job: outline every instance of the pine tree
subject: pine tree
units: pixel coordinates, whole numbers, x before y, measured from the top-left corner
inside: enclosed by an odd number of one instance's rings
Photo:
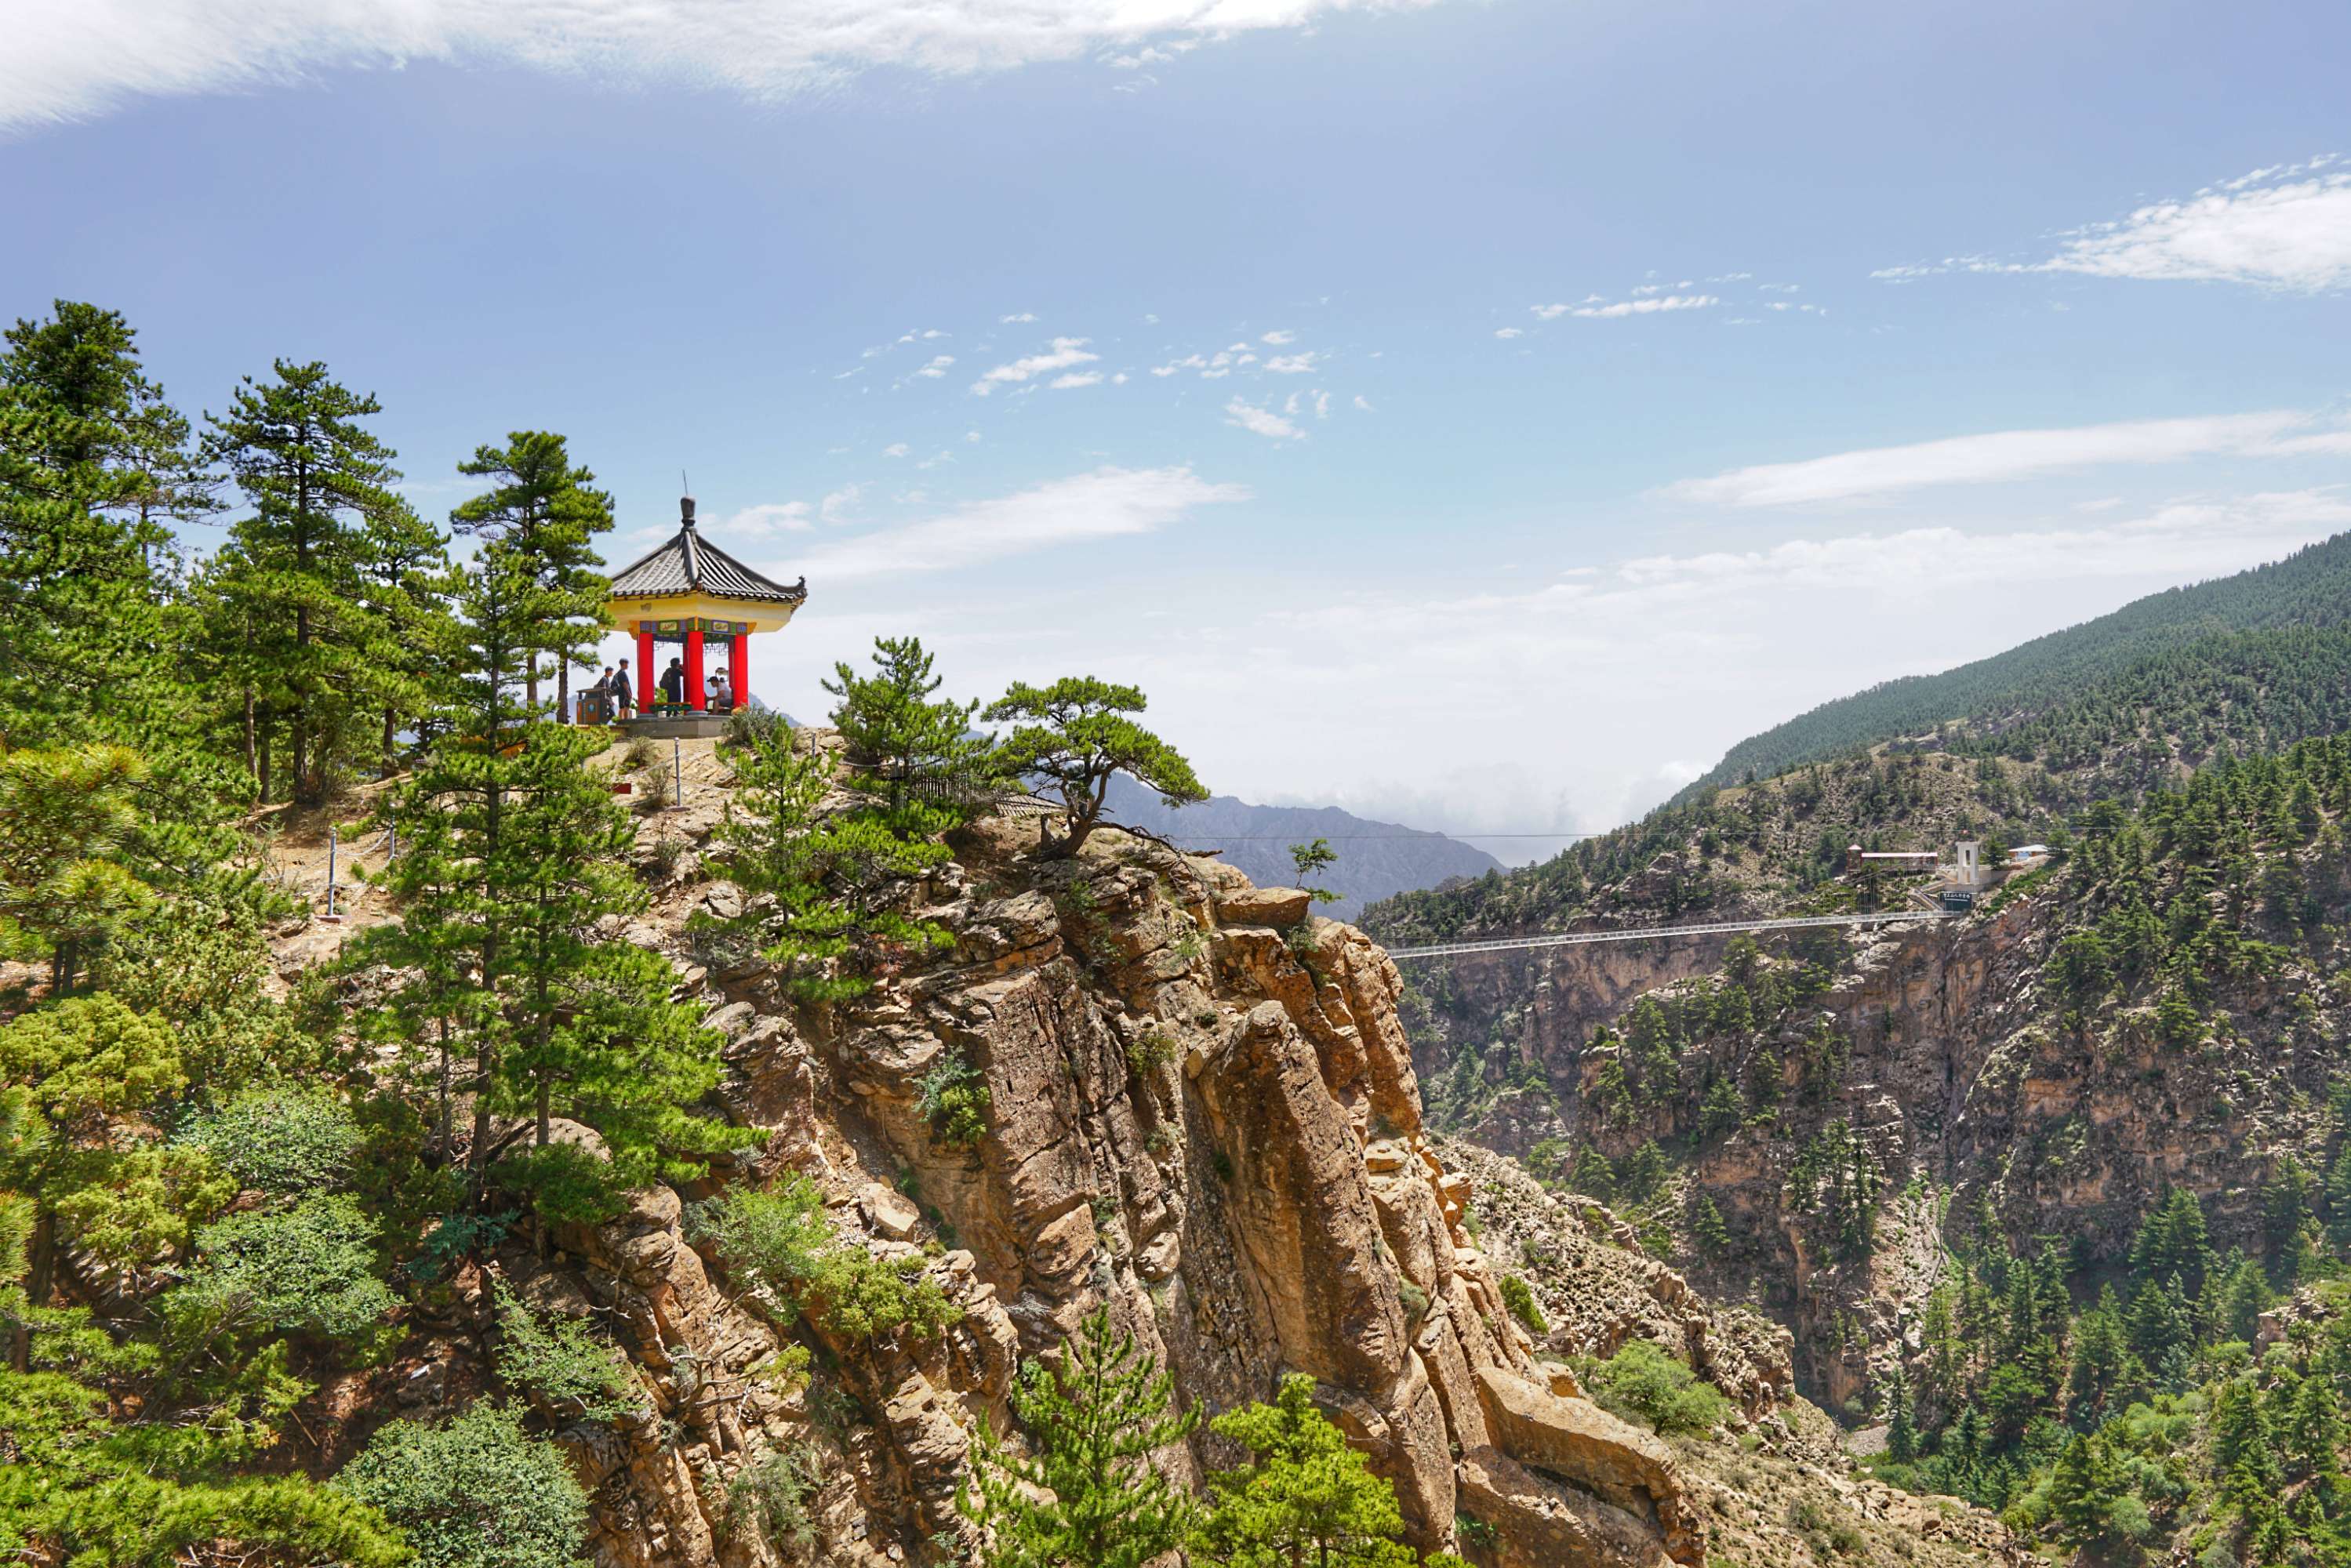
[[[557,685],[555,716],[559,723],[569,719],[568,676],[573,665],[591,666],[595,643],[608,625],[603,606],[609,584],[593,541],[614,526],[611,497],[594,487],[594,474],[571,463],[564,436],[546,432],[513,432],[504,448],[485,444],[457,468],[461,474],[496,480],[496,487],[458,506],[450,516],[455,531],[497,541],[522,564],[538,605],[522,677],[530,716],[540,717],[540,681],[551,672]]]
[[[1738,1130],[1744,1119],[1744,1107],[1733,1077],[1724,1075],[1715,1079],[1707,1091],[1700,1106],[1700,1126],[1702,1136],[1708,1139],[1724,1136]]]
[[[2210,1419],[2212,1467],[2229,1500],[2241,1506],[2273,1496],[2280,1480],[2273,1430],[2259,1390],[2242,1380],[2224,1383],[2213,1406]]]
[[[1887,1396],[1888,1423],[1886,1451],[1889,1458],[1897,1463],[1909,1463],[1917,1457],[1917,1437],[1907,1380],[1898,1364],[1894,1370]]]
[[[916,638],[875,638],[872,674],[861,676],[847,662],[835,664],[835,679],[822,684],[839,701],[831,716],[852,768],[847,785],[883,802],[891,824],[914,836],[929,836],[961,820],[998,784],[993,744],[971,728],[979,703],[934,698],[944,679],[933,674],[934,657]]]
[[[2297,1478],[2335,1478],[2339,1472],[2336,1451],[2343,1440],[2343,1426],[2338,1397],[2331,1375],[2314,1370],[2295,1390],[2285,1422],[2284,1447]]]
[[[1730,1239],[1727,1226],[1712,1196],[1693,1187],[1693,1197],[1688,1209],[1688,1227],[1692,1239],[1701,1255],[1710,1258],[1719,1257],[1729,1249]]]
[[[1096,1309],[1064,1345],[1058,1372],[1029,1362],[1009,1398],[1013,1412],[1031,1435],[1032,1453],[1020,1455],[997,1436],[984,1415],[976,1435],[971,1477],[957,1490],[956,1507],[982,1531],[980,1562],[989,1568],[1137,1568],[1181,1544],[1193,1526],[1195,1504],[1150,1464],[1150,1456],[1188,1436],[1199,1425],[1199,1411],[1171,1412],[1171,1380],[1127,1331],[1113,1330],[1106,1304]]]
[[[1614,1202],[1616,1188],[1614,1171],[1607,1159],[1595,1146],[1585,1145],[1579,1147],[1570,1168],[1567,1184],[1574,1191],[1594,1198],[1604,1204]]]
[[[214,641],[246,647],[247,765],[266,797],[274,770],[269,749],[279,725],[285,732],[291,797],[305,805],[323,800],[332,770],[369,739],[370,721],[387,704],[415,706],[418,695],[402,689],[393,628],[366,609],[363,574],[383,548],[381,528],[399,513],[392,452],[360,423],[381,410],[374,397],[354,393],[331,379],[324,364],[277,361],[270,382],[244,377],[226,416],[209,415],[204,457],[225,469],[253,507],[252,515],[235,525],[218,564],[221,602],[236,610],[235,623],[215,630]]]
[[[1350,1448],[1339,1429],[1312,1405],[1313,1379],[1295,1373],[1283,1379],[1274,1404],[1256,1403],[1214,1418],[1212,1431],[1250,1450],[1251,1462],[1208,1477],[1208,1511],[1199,1532],[1199,1546],[1211,1561],[1235,1568],[1287,1568],[1295,1563],[1319,1568],[1410,1568],[1418,1559],[1400,1540],[1404,1522],[1392,1484],[1371,1471],[1365,1456]]]
[[[497,542],[484,547],[462,592],[470,664],[458,683],[464,704],[406,787],[388,799],[384,814],[399,824],[403,849],[385,875],[402,905],[402,920],[366,937],[359,955],[400,966],[409,977],[378,1014],[379,1031],[412,1030],[436,1056],[445,1110],[454,1056],[471,1055],[475,1114],[468,1163],[478,1176],[503,1145],[493,1137],[496,1115],[524,1113],[533,1149],[513,1174],[551,1218],[589,1218],[611,1205],[613,1190],[700,1171],[702,1156],[745,1136],[688,1111],[720,1077],[716,1037],[699,1027],[693,1008],[669,1000],[675,976],[659,953],[597,938],[599,922],[642,908],[644,894],[628,862],[634,828],[590,760],[605,744],[599,734],[533,717],[519,689],[527,663],[543,647],[534,625],[542,601],[531,563]],[[570,1115],[597,1130],[612,1154],[610,1167],[590,1170],[574,1152],[550,1145],[554,1115]]]
[[[2077,1435],[2070,1441],[2053,1470],[2050,1485],[2050,1500],[2062,1542],[2080,1549],[2105,1536],[2110,1527],[2115,1504],[2121,1492],[2119,1479],[2104,1442]]]
[[[1085,677],[1065,677],[1042,689],[1017,682],[982,716],[990,723],[1013,721],[1015,727],[1000,744],[997,764],[1009,777],[1040,779],[1061,796],[1065,835],[1048,847],[1055,856],[1074,856],[1100,820],[1110,779],[1123,771],[1156,792],[1170,808],[1207,799],[1188,761],[1165,742],[1126,716],[1144,711],[1146,700],[1140,689]]]
[[[748,937],[780,972],[787,990],[807,1001],[835,1001],[870,990],[873,968],[947,943],[946,932],[934,922],[914,919],[894,905],[895,890],[946,860],[950,852],[927,839],[906,836],[884,818],[888,808],[827,814],[822,808],[836,778],[832,755],[779,726],[756,731],[731,753],[737,789],[716,834],[728,875],[748,896],[749,906],[737,917],[702,924]]]
[[[196,873],[224,858],[234,845],[225,821],[246,802],[242,779],[209,749],[189,650],[196,622],[175,591],[180,562],[168,525],[203,517],[210,494],[187,448],[186,423],[141,371],[133,333],[119,314],[62,300],[52,320],[16,322],[0,352],[0,733],[16,747],[129,746],[149,760],[135,843],[147,860]]]
[[[124,845],[135,831],[139,812],[131,794],[149,776],[144,758],[122,747],[100,745],[79,749],[0,751],[0,955],[18,953],[49,959],[51,994],[61,994],[74,983],[87,950],[133,913],[153,903],[153,894],[122,863]]]

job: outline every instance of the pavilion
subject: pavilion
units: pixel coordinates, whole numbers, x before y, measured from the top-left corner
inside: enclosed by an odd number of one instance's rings
[[[747,642],[753,633],[781,630],[807,598],[804,577],[789,587],[774,581],[702,538],[696,528],[694,498],[681,499],[681,526],[675,537],[612,576],[606,605],[616,625],[635,636],[639,724],[674,722],[705,710],[705,661],[708,639],[725,639],[727,648],[727,675],[734,703],[741,706],[749,698]],[[662,702],[655,665],[658,645],[683,644],[685,703],[674,707]]]

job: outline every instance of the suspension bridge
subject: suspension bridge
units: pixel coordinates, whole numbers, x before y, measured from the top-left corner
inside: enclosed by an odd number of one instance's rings
[[[1869,914],[1854,914],[1685,925],[1635,929],[1606,930],[1466,941],[1386,949],[1390,959],[1401,961],[1458,955],[1684,936],[1866,925],[1915,921],[1938,921],[1963,917],[1963,912],[1907,907]]]

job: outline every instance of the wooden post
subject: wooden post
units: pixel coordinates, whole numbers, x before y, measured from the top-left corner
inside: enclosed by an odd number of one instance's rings
[[[688,622],[684,660],[685,692],[686,705],[695,711],[705,710],[706,704],[705,683],[704,635],[698,620]]]
[[[730,638],[728,677],[734,706],[743,708],[747,703],[747,633],[737,631]]]
[[[653,625],[650,622],[640,622],[637,636],[637,656],[639,697],[638,711],[641,715],[652,713],[656,701],[655,648]]]

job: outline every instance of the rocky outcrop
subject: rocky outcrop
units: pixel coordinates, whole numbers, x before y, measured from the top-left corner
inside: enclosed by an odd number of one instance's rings
[[[967,1315],[925,1353],[826,1344],[857,1414],[838,1441],[812,1429],[807,1396],[757,1386],[787,1336],[714,1288],[701,1260],[679,1240],[675,1195],[653,1195],[629,1221],[579,1239],[592,1297],[622,1318],[655,1373],[689,1365],[692,1395],[655,1387],[652,1427],[684,1424],[686,1441],[608,1444],[582,1459],[598,1482],[601,1556],[631,1568],[724,1556],[725,1480],[768,1450],[813,1441],[836,1461],[820,1515],[827,1552],[924,1560],[963,1534],[950,1504],[978,1415],[998,1418],[1015,1358],[1051,1355],[1085,1314],[1102,1305],[1172,1373],[1178,1398],[1216,1409],[1270,1396],[1285,1375],[1311,1376],[1320,1406],[1395,1489],[1411,1539],[1425,1551],[1454,1548],[1470,1479],[1489,1489],[1476,1518],[1528,1561],[1552,1562],[1565,1521],[1625,1561],[1697,1559],[1672,1454],[1579,1398],[1546,1391],[1485,1258],[1463,1227],[1472,1186],[1425,1134],[1395,968],[1360,932],[1314,916],[1303,891],[1258,888],[1220,862],[1104,830],[1073,860],[1038,859],[1028,825],[989,821],[971,829],[909,905],[952,934],[942,956],[820,1016],[787,1005],[760,970],[698,977],[737,1072],[726,1093],[737,1115],[771,1134],[757,1169],[799,1168],[835,1197],[836,1226],[883,1255],[922,1255]],[[986,1086],[985,1134],[968,1144],[946,1138],[925,1113],[925,1085],[945,1075]],[[686,850],[660,911],[636,936],[667,943],[686,914],[728,896]],[[1205,1433],[1161,1464],[1186,1480],[1233,1457]],[[1501,1404],[1510,1429],[1498,1431],[1493,1377],[1541,1397]]]
[[[1592,1207],[1555,1199],[1491,1156],[1447,1145],[1426,1129],[1397,969],[1362,932],[1315,916],[1303,892],[1258,889],[1219,861],[1106,828],[1074,859],[1040,857],[1033,821],[987,819],[955,835],[953,860],[904,892],[905,911],[940,925],[950,939],[845,1003],[798,1006],[756,957],[706,947],[688,925],[695,913],[736,914],[746,902],[703,858],[729,783],[707,748],[688,757],[686,805],[646,819],[639,847],[655,907],[611,936],[666,951],[726,1043],[722,1103],[765,1139],[691,1194],[656,1186],[613,1223],[562,1232],[546,1257],[509,1246],[496,1266],[545,1311],[595,1318],[638,1369],[641,1404],[619,1424],[590,1427],[546,1411],[593,1497],[598,1568],[766,1568],[779,1557],[729,1498],[785,1462],[811,1477],[804,1561],[872,1567],[969,1561],[977,1542],[954,1506],[979,1419],[1018,1435],[1006,1399],[1020,1361],[1052,1358],[1087,1314],[1102,1308],[1170,1374],[1177,1400],[1214,1412],[1272,1395],[1285,1375],[1311,1377],[1317,1404],[1395,1489],[1411,1542],[1423,1551],[1470,1549],[1481,1563],[1641,1568],[1698,1563],[1726,1518],[1691,1467],[1707,1445],[1666,1444],[1589,1403],[1561,1357],[1610,1352],[1634,1334],[1664,1342],[1734,1395],[1741,1427],[1765,1416],[1787,1393],[1786,1347],[1749,1315],[1719,1313]],[[841,1242],[919,1266],[963,1314],[926,1343],[843,1339],[760,1298],[694,1245],[689,1198],[792,1172],[816,1184]],[[1540,1346],[1510,1314],[1481,1232],[1532,1279],[1553,1323]],[[1187,1484],[1239,1456],[1207,1428],[1155,1461]],[[977,1136],[935,1114],[942,1084],[985,1091]],[[464,1376],[423,1380],[454,1404]]]

